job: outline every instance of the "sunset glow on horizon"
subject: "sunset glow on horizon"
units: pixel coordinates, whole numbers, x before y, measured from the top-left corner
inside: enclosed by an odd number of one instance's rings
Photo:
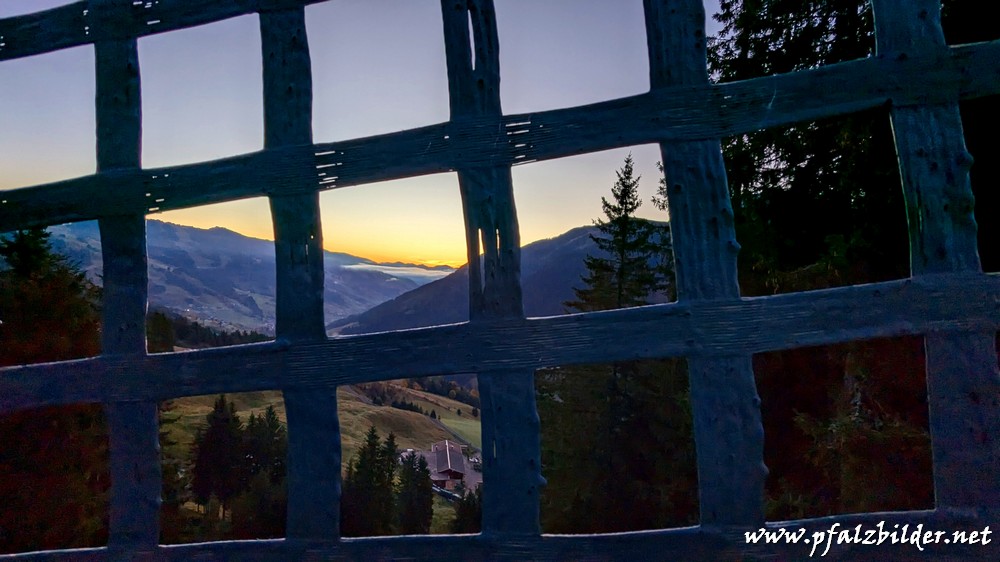
[[[336,0],[305,8],[313,71],[313,129],[315,142],[327,142],[407,129],[448,121],[448,95],[439,0]],[[258,16],[249,15],[203,26],[139,38],[143,120],[142,163],[147,168],[181,165],[256,151],[263,147],[262,75]],[[642,0],[496,0],[501,62],[501,99],[505,113],[527,113],[612,99],[649,91]],[[92,174],[95,170],[94,47],[85,46],[0,63],[0,191]],[[457,174],[447,173],[334,189],[320,194],[325,249],[379,261],[458,266],[466,262],[465,236]],[[660,221],[668,218],[648,201],[657,188],[659,148],[646,145],[518,166],[512,174],[522,244],[555,236],[601,217],[601,196],[609,197],[616,171],[631,151],[645,202],[638,215]],[[201,228],[220,226],[254,238],[274,239],[267,198],[259,198],[152,214],[148,218]],[[0,3],[0,19],[65,4],[68,0],[5,0]],[[715,0],[705,0],[712,12]]]

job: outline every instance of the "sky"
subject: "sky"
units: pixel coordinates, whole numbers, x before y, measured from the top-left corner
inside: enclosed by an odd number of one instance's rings
[[[447,79],[439,0],[333,0],[305,8],[314,84],[313,132],[315,142],[343,140],[443,122],[448,119]],[[254,15],[139,39],[143,121],[142,166],[148,168],[194,163],[260,150],[264,146],[259,21]],[[642,93],[649,89],[642,0],[495,0],[500,40],[501,102],[504,113],[522,113],[573,106]],[[92,174],[95,170],[94,58],[92,45],[0,63],[0,191]],[[461,265],[466,255],[461,203],[456,174],[440,174],[331,190],[320,194],[325,248],[382,261]],[[634,158],[644,202],[638,216],[665,221],[666,213],[656,210],[648,198],[656,191],[658,148],[653,144],[517,166],[512,172],[522,243],[553,237],[575,227],[589,224],[601,215],[601,196],[609,196],[616,172],[629,152]],[[274,238],[266,200],[254,199],[154,214],[150,218],[205,228],[222,226],[256,238]],[[71,3],[64,0],[0,0],[0,19]],[[715,12],[717,0],[705,0],[708,14]],[[710,19],[708,32],[718,28]]]

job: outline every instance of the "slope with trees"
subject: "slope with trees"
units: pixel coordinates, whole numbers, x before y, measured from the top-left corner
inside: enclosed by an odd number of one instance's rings
[[[251,413],[245,425],[232,402],[220,395],[196,435],[190,454],[191,498],[203,511],[201,518],[190,517],[178,528],[163,536],[166,542],[236,538],[241,539],[282,537],[284,532],[287,499],[285,487],[287,444],[287,431],[271,405],[259,416]]]
[[[739,263],[742,293],[750,296],[901,278],[908,275],[906,215],[887,108],[881,108],[825,120],[759,131],[722,140],[741,251]],[[754,358],[766,435],[765,461],[771,471],[767,485],[769,518],[787,518],[847,512],[921,508],[933,505],[922,338],[912,337],[761,354]],[[716,19],[724,26],[709,48],[709,69],[717,80],[731,81],[805,69],[874,55],[872,7],[864,0],[722,0]],[[996,39],[975,16],[978,4],[967,0],[944,1],[944,31],[950,42]],[[975,102],[962,104],[969,150],[980,157],[988,153],[981,126],[995,124],[998,113],[993,104]],[[995,190],[988,189],[995,167],[974,165],[972,175],[981,227],[985,209],[996,208]],[[996,243],[984,234],[994,227],[987,221],[979,233],[985,270],[996,269]]]
[[[376,428],[372,425],[366,434],[364,443],[350,459],[345,472],[341,500],[341,535],[354,537],[399,534],[429,533],[433,513],[430,475],[426,461],[423,457],[411,452],[401,457],[394,433],[389,433],[383,442]]]
[[[0,498],[4,498],[0,516],[0,553],[104,545],[107,539],[109,471],[107,431],[101,406],[91,404],[42,408],[0,416]],[[100,352],[100,292],[75,265],[52,252],[47,232],[32,229],[0,237],[0,366],[72,359],[96,355]]]
[[[686,369],[681,359],[636,361],[544,369],[535,376],[541,425],[543,474],[549,483],[542,493],[542,525],[546,532],[564,533],[621,531],[676,526],[691,523],[696,512],[696,490]],[[668,300],[671,290],[669,228],[634,216],[641,203],[637,193],[639,178],[634,175],[632,158],[628,157],[617,174],[610,201],[602,197],[603,218],[595,221],[597,233],[591,236],[598,250],[586,258],[583,286],[575,290],[576,300],[564,304],[581,312],[643,305]],[[591,431],[579,432],[579,427],[595,428]]]

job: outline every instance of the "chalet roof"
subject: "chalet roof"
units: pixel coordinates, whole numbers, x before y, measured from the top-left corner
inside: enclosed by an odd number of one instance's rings
[[[462,453],[461,446],[449,440],[444,440],[433,445],[431,450],[435,453],[436,459],[436,470],[439,474],[446,471],[450,471],[465,475],[466,472],[464,455]]]

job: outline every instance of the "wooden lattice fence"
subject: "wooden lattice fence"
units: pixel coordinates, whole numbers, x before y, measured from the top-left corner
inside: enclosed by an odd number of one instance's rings
[[[103,354],[86,360],[0,368],[0,413],[58,403],[102,403],[107,411],[111,440],[110,539],[106,548],[13,555],[16,560],[201,559],[673,559],[804,558],[803,545],[745,545],[743,531],[756,528],[907,523],[939,529],[972,528],[1000,522],[1000,390],[994,338],[1000,324],[1000,277],[981,273],[958,100],[1000,93],[1000,42],[947,47],[940,30],[939,4],[930,0],[874,0],[878,56],[831,66],[733,83],[711,84],[706,71],[702,0],[644,0],[651,92],[592,105],[521,115],[502,114],[499,93],[499,42],[492,0],[441,0],[450,95],[449,122],[385,135],[316,145],[311,138],[312,89],[304,7],[320,0],[91,0],[0,21],[0,61],[91,43],[96,52],[97,171],[94,175],[0,193],[0,231],[98,219],[104,259]],[[936,503],[931,511],[848,515],[798,522],[764,523],[763,432],[751,362],[752,353],[915,333],[925,337]],[[912,276],[907,280],[756,298],[741,298],[736,279],[736,242],[719,138],[889,105],[909,217]],[[669,356],[688,357],[696,438],[701,518],[698,527],[611,535],[541,536],[539,525],[539,430],[532,375],[539,367]],[[521,302],[519,234],[511,184],[511,165],[639,144],[659,142],[668,185],[679,302],[643,308],[525,320]],[[482,535],[339,539],[340,452],[335,393],[337,385],[400,377],[477,371],[482,395],[485,494]],[[467,231],[471,320],[466,324],[328,340],[324,331],[322,247],[318,194],[322,190],[445,171],[458,172]],[[287,539],[164,546],[157,545],[161,482],[156,403],[180,396],[270,389],[284,391],[289,431]],[[277,260],[277,338],[275,342],[183,353],[146,354],[144,332],[147,297],[145,214],[262,195],[270,197]],[[264,74],[265,150],[207,163],[151,170],[140,167],[141,112],[137,38],[254,13],[259,14]],[[899,545],[839,547],[838,557],[876,559],[908,556]],[[976,559],[996,550],[952,546],[935,554]]]

